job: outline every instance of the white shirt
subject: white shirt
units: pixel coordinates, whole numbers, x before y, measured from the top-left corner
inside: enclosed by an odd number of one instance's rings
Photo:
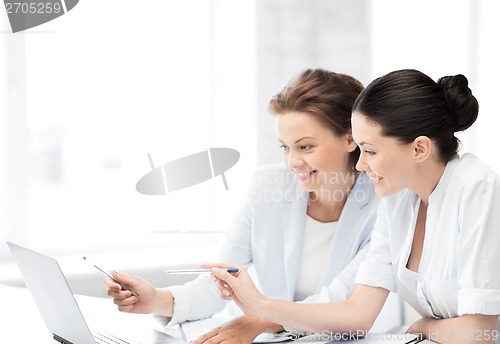
[[[360,284],[381,287],[398,293],[423,316],[439,319],[450,318],[468,314],[500,315],[500,177],[478,159],[469,153],[460,158],[456,158],[449,162],[437,186],[430,196],[428,205],[424,240],[418,273],[410,271],[406,267],[411,248],[420,199],[409,190],[403,190],[381,201],[368,255],[358,271],[356,282]]]
[[[321,222],[307,215],[305,224],[302,250],[299,270],[295,292],[294,300],[302,300],[315,293],[316,290],[323,273],[331,244],[334,234],[338,222]]]

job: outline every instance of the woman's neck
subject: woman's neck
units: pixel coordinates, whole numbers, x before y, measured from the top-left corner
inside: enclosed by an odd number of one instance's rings
[[[422,164],[416,172],[415,179],[415,183],[409,188],[419,196],[424,205],[428,205],[430,195],[431,195],[437,186],[446,168],[446,164],[439,161],[430,161],[426,164]]]
[[[307,212],[307,214],[313,218],[321,222],[332,222],[338,220],[342,211],[349,194],[355,182],[357,175],[358,174],[354,171],[344,174],[345,178],[341,178],[340,182],[326,186],[320,190],[310,191]]]

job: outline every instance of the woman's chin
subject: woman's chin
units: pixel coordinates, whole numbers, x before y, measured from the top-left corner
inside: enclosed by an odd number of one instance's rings
[[[309,181],[305,180],[299,180],[300,183],[303,189],[307,191],[317,191],[317,189],[319,189],[318,185]]]
[[[382,197],[386,197],[391,195],[395,193],[400,190],[395,190],[385,187],[384,187],[379,184],[380,185],[375,185],[374,188],[376,194]]]

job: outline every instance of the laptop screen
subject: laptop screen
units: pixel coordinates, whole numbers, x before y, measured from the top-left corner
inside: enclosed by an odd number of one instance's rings
[[[80,344],[95,344],[94,339],[86,323],[64,275],[62,272],[58,263],[55,259],[29,249],[18,245],[11,242],[7,242],[10,250],[17,263],[26,284],[31,293],[47,327],[52,334],[65,339],[67,341]]]

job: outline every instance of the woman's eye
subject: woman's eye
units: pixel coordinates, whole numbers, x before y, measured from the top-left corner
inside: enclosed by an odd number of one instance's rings
[[[301,148],[299,149],[304,150],[309,150],[313,148],[311,145],[303,145],[299,147]]]
[[[363,151],[368,155],[374,155],[375,153],[375,152],[367,150]]]
[[[288,148],[286,145],[282,144],[279,146],[281,150],[282,149],[284,151],[286,151]]]

